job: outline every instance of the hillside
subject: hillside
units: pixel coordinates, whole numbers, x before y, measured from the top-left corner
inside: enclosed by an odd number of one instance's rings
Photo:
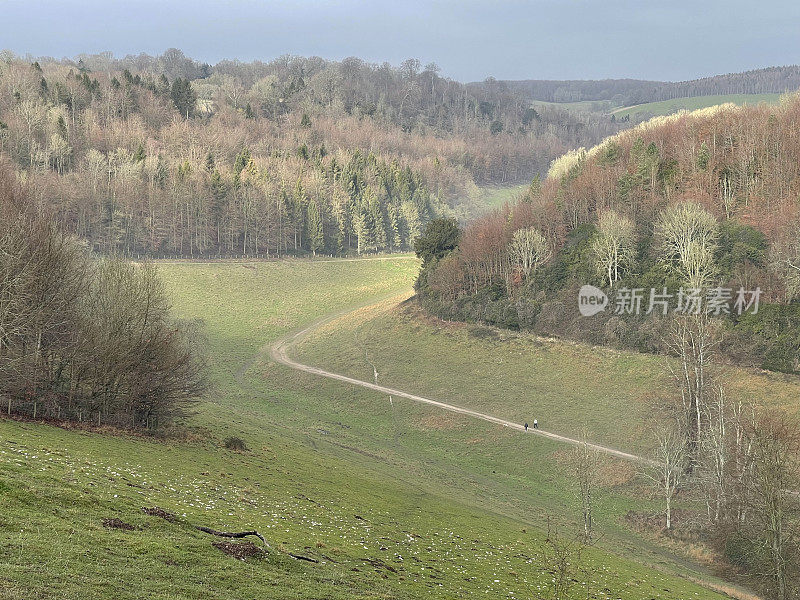
[[[241,598],[243,594],[284,598],[441,598],[525,595],[536,589],[546,594],[552,578],[545,565],[547,518],[569,536],[577,510],[571,479],[561,465],[563,450],[552,442],[527,439],[492,425],[444,417],[438,411],[397,400],[392,404],[375,393],[312,378],[267,361],[260,347],[326,314],[387,298],[407,295],[419,262],[402,256],[388,260],[160,263],[177,316],[200,323],[207,340],[213,396],[199,406],[184,436],[165,439],[62,428],[40,423],[0,420],[0,527],[4,560],[0,566],[0,593],[5,598],[137,598],[147,596]],[[655,510],[655,502],[643,499],[636,484],[617,484],[618,476],[604,488],[600,524],[615,541],[589,550],[581,560],[596,598],[724,598],[688,578],[716,581],[705,569],[627,531],[615,518],[630,508]],[[216,539],[193,528],[198,525],[233,531],[257,528],[272,545],[266,557],[236,560],[211,545]],[[241,436],[250,450],[238,452],[223,448],[227,436]],[[173,522],[140,511],[155,505],[177,516]],[[128,531],[103,522],[112,517],[134,527]],[[293,553],[319,562],[292,559]]]
[[[582,285],[677,289],[682,282],[679,265],[667,255],[657,229],[671,207],[692,205],[714,222],[710,235],[707,287],[762,289],[762,310],[756,315],[725,315],[725,353],[732,361],[796,373],[800,342],[797,338],[797,283],[794,267],[798,250],[798,219],[793,191],[799,179],[800,147],[794,134],[800,124],[800,98],[791,95],[778,106],[738,107],[727,105],[655,119],[620,134],[587,151],[581,149],[554,161],[544,185],[531,189],[524,201],[466,226],[458,250],[440,262],[433,261],[417,283],[427,307],[443,317],[479,321],[648,351],[662,351],[665,320],[605,312],[593,319],[581,318],[577,311],[577,289]],[[599,253],[611,219],[628,227],[626,258],[619,258],[612,280],[598,267],[604,259]],[[541,266],[525,273],[509,250],[516,232],[532,228],[543,237]]]
[[[800,87],[800,66],[793,65],[752,70],[738,73],[731,73],[678,82],[671,82],[625,79],[585,80],[540,80],[500,81],[499,83],[512,92],[524,94],[528,99],[550,102],[610,101],[622,106],[627,106],[683,98],[712,95],[783,93],[795,91]],[[487,86],[486,82],[469,84],[477,90]]]
[[[53,209],[66,230],[88,240],[98,252],[159,256],[276,255],[318,253],[341,255],[407,250],[425,222],[441,214],[476,214],[469,201],[479,187],[520,184],[543,172],[554,158],[574,146],[594,143],[621,128],[604,115],[575,115],[556,108],[531,109],[512,94],[496,89],[473,93],[460,83],[437,76],[438,67],[408,60],[399,67],[369,64],[353,57],[337,63],[314,58],[284,57],[271,62],[199,64],[173,49],[156,58],[145,55],[116,59],[106,54],[71,59],[28,61],[5,53],[0,61],[0,159],[8,161],[39,202]]]
[[[729,103],[739,106],[746,105],[756,105],[762,102],[771,105],[775,105],[779,103],[782,94],[772,93],[764,94],[736,94],[697,96],[667,100],[617,108],[609,112],[617,119],[628,118],[636,122],[656,116],[666,116],[682,110],[691,111]]]

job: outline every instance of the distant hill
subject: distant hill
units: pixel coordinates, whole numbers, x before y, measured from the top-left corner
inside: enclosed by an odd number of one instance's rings
[[[593,319],[581,319],[576,306],[577,290],[585,284],[618,288],[679,289],[688,279],[667,262],[656,224],[664,222],[669,208],[678,204],[692,207],[705,217],[716,240],[706,256],[709,287],[760,289],[762,306],[758,314],[726,317],[726,341],[722,352],[732,361],[776,371],[800,374],[800,280],[796,265],[800,264],[800,214],[796,201],[800,174],[800,139],[794,134],[800,126],[800,94],[793,94],[776,106],[765,105],[738,107],[729,104],[655,118],[609,138],[594,148],[573,151],[555,161],[542,185],[535,181],[521,201],[483,216],[465,227],[457,250],[423,271],[416,287],[427,309],[445,320],[475,321],[548,335],[571,337],[592,343],[650,351],[663,351],[664,322],[608,313]],[[630,263],[613,279],[600,270],[602,245],[620,221],[630,232]],[[528,243],[532,249],[539,238],[541,267],[523,270],[515,260],[517,244]],[[515,242],[518,230],[528,237]]]
[[[800,65],[790,65],[738,72],[679,82],[672,82],[626,79],[584,80],[554,80],[488,81],[468,85],[477,88],[498,84],[512,93],[521,93],[531,100],[553,102],[611,101],[620,107],[680,98],[713,95],[783,93],[797,90],[800,86]]]
[[[681,110],[687,110],[691,111],[723,104],[730,103],[740,106],[747,105],[756,105],[762,103],[773,105],[778,103],[782,95],[777,93],[768,93],[764,94],[734,94],[699,96],[673,99],[636,105],[627,107],[619,107],[609,112],[618,119],[629,117],[635,122],[652,117],[672,114]]]

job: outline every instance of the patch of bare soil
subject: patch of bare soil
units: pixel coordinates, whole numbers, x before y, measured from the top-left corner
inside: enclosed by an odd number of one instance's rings
[[[170,522],[174,522],[176,520],[176,516],[162,508],[156,506],[154,507],[142,507],[142,512],[150,516],[159,517]]]
[[[254,557],[262,557],[265,553],[263,549],[248,541],[242,542],[217,541],[212,543],[213,546],[224,553],[239,560],[243,560]]]

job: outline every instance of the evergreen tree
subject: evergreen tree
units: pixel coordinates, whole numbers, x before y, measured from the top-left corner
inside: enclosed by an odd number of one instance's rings
[[[240,173],[248,165],[251,160],[251,155],[250,150],[245,146],[237,155],[233,167],[234,173]]]
[[[353,229],[357,239],[357,253],[359,256],[368,248],[372,245],[372,239],[370,235],[370,229],[367,223],[367,219],[365,215],[361,210],[357,210],[352,219]]]
[[[389,232],[389,245],[390,249],[395,251],[400,249],[402,245],[400,215],[399,207],[393,203],[387,206],[387,213],[389,221],[388,234]]]
[[[309,244],[311,250],[314,255],[325,247],[324,241],[323,222],[316,201],[312,198],[307,207],[307,224]]]
[[[342,255],[345,251],[345,247],[347,228],[346,214],[344,205],[342,201],[342,194],[337,187],[334,187],[333,196],[331,204],[331,214],[335,223],[336,227],[335,249],[337,254]]]
[[[706,170],[710,159],[710,152],[708,147],[706,143],[702,142],[698,152],[697,161],[697,165],[700,170]]]
[[[165,161],[163,155],[159,154],[157,164],[155,169],[154,180],[160,189],[164,189],[165,188],[168,175],[168,169]]]
[[[307,198],[302,183],[301,177],[298,177],[293,194],[292,211],[292,220],[294,231],[294,244],[295,250],[301,248],[303,243],[302,236],[305,227],[304,216],[307,214],[305,209],[307,202]]]
[[[536,174],[532,180],[528,190],[528,193],[525,198],[526,201],[530,201],[537,198],[541,195],[542,189],[541,180],[539,174]]]
[[[387,247],[387,233],[385,221],[382,209],[380,203],[374,193],[370,193],[368,201],[369,221],[373,234],[373,246],[376,251],[385,250]]]
[[[188,79],[179,77],[174,80],[171,89],[170,94],[174,104],[179,113],[187,118],[193,116],[197,99],[197,96],[192,87],[191,83]]]
[[[144,161],[146,157],[145,149],[142,143],[139,144],[132,158],[133,162],[138,164]]]

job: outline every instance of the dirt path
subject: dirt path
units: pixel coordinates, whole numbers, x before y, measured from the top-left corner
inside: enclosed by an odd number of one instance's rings
[[[357,310],[384,302],[393,298],[400,300],[408,298],[395,292],[337,312],[318,319],[300,330],[290,333],[267,345],[238,372],[237,378],[242,379],[246,371],[269,350],[271,358],[275,361],[296,370],[358,386],[395,397],[399,397],[507,427],[524,434],[539,436],[570,445],[583,445],[583,441],[543,430],[530,428],[526,431],[523,425],[495,416],[388,387],[379,385],[297,362],[289,357],[289,351],[304,338],[324,325]],[[687,577],[692,581],[718,593],[740,600],[761,600],[758,596],[732,586],[710,582],[698,577]],[[589,443],[589,447],[599,452],[643,465],[655,465],[655,461],[644,457],[599,444]]]
[[[358,386],[396,397],[406,398],[415,402],[431,405],[441,409],[497,424],[524,433],[548,438],[558,442],[574,445],[582,445],[583,441],[543,430],[530,428],[526,430],[523,425],[499,417],[428,398],[393,388],[361,380],[300,363],[289,357],[291,348],[316,329],[355,310],[378,303],[375,298],[369,302],[356,308],[347,309],[322,318],[315,321],[301,330],[286,335],[272,343],[270,353],[273,360],[296,370]],[[642,464],[654,464],[654,462],[643,457],[610,447],[592,443],[587,443],[590,448],[602,453]],[[242,377],[245,371],[249,369],[261,353],[239,371],[238,377]],[[383,301],[393,297],[400,297],[396,294],[392,294],[378,300]]]

